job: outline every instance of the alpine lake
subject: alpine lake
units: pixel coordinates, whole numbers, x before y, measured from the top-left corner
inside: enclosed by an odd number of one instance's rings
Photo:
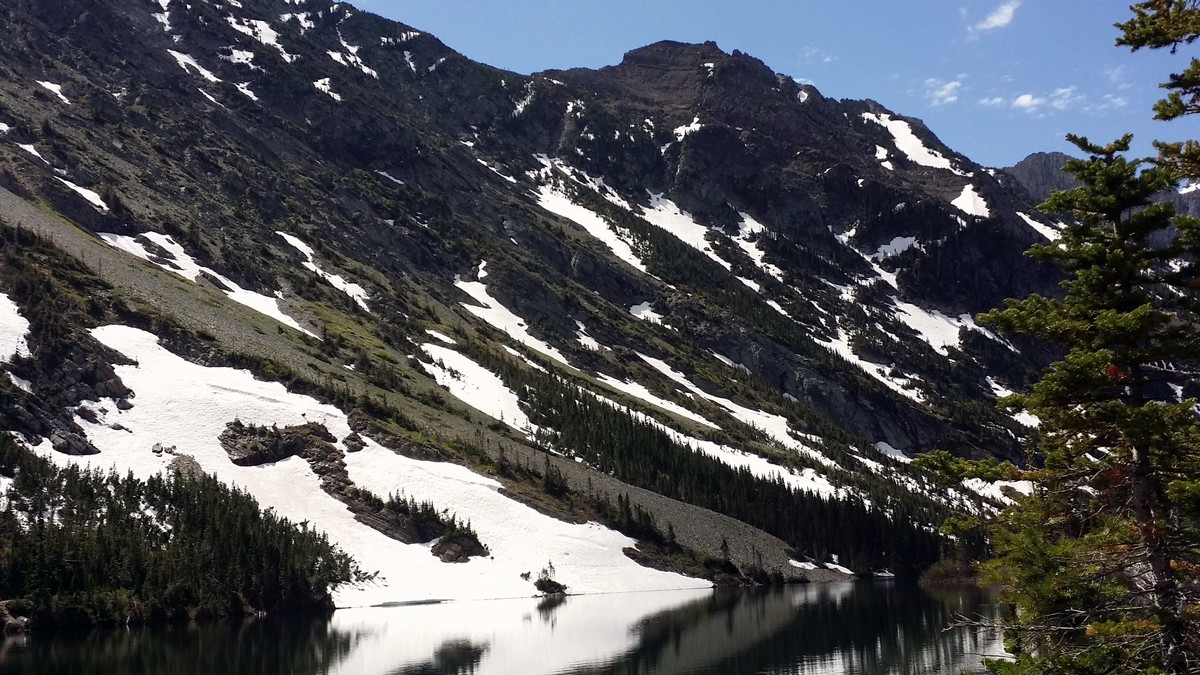
[[[236,621],[96,629],[78,632],[30,633],[6,638],[0,651],[0,673],[42,674],[302,675],[581,674],[783,673],[806,675],[905,675],[983,673],[982,658],[1003,655],[1001,639],[992,629],[947,627],[960,618],[992,618],[1001,610],[986,592],[971,588],[929,589],[887,581],[863,581],[743,590],[727,589],[451,602],[338,610],[325,617],[272,616]]]

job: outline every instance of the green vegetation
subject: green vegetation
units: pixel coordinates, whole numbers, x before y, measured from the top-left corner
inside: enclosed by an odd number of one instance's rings
[[[948,541],[923,525],[942,522],[951,512],[894,484],[857,484],[874,504],[887,506],[887,513],[851,500],[828,498],[792,489],[780,480],[764,480],[743,469],[736,469],[675,442],[662,430],[581,390],[560,377],[519,367],[516,363],[464,344],[473,359],[500,375],[511,389],[525,392],[525,405],[532,423],[551,430],[555,449],[581,457],[587,464],[627,483],[738,519],[788,541],[802,554],[823,560],[835,553],[850,568],[860,570],[889,569],[901,576],[914,576],[937,559]],[[636,530],[639,522],[635,514],[612,519],[623,528]],[[562,489],[553,475],[548,475],[546,489]],[[981,543],[974,539],[962,545],[973,550]]]
[[[1028,477],[1037,485],[1033,494],[1002,514],[992,533],[998,558],[988,565],[988,578],[1001,583],[1021,611],[1010,628],[1018,663],[997,667],[999,672],[1187,672],[1200,661],[1200,616],[1193,610],[1200,600],[1200,454],[1200,425],[1192,398],[1178,401],[1169,385],[1186,380],[1200,349],[1194,292],[1188,289],[1200,237],[1200,220],[1174,217],[1170,203],[1150,204],[1152,197],[1176,181],[1174,169],[1160,165],[1146,168],[1121,156],[1130,138],[1103,147],[1073,139],[1092,158],[1067,164],[1084,187],[1052,195],[1045,208],[1072,211],[1077,219],[1058,244],[1034,247],[1032,255],[1059,262],[1069,275],[1062,301],[1033,296],[982,317],[1004,330],[1024,332],[1069,347],[1066,357],[1050,366],[1028,396],[1015,396],[1010,403],[1026,408],[1043,422]],[[1151,247],[1148,237],[1173,223],[1176,237],[1167,247]],[[1178,260],[1186,273],[1171,271]]]
[[[565,593],[568,587],[552,578],[556,572],[554,565],[551,560],[540,572],[537,579],[534,583],[536,589],[541,592],[548,595]]]
[[[39,625],[110,623],[237,614],[249,611],[289,611],[331,608],[330,592],[343,584],[367,581],[370,577],[319,533],[260,509],[253,498],[210,477],[177,472],[144,480],[112,473],[57,467],[22,448],[6,434],[0,436],[0,475],[11,479],[0,515],[0,593],[12,614],[27,614]]]
[[[1002,512],[990,530],[997,557],[984,565],[984,578],[999,584],[1018,611],[1003,626],[1015,661],[990,664],[998,675],[1037,673],[1195,673],[1200,666],[1200,418],[1192,392],[1200,356],[1200,302],[1196,294],[1200,220],[1175,215],[1172,204],[1154,200],[1184,177],[1200,177],[1200,147],[1194,142],[1159,145],[1159,160],[1128,160],[1129,135],[1107,146],[1068,136],[1090,158],[1068,162],[1064,169],[1075,176],[1081,187],[1053,194],[1041,208],[1075,215],[1058,242],[1031,248],[1030,256],[1058,263],[1067,274],[1061,300],[1034,295],[982,316],[987,323],[1067,348],[1066,356],[1049,367],[1028,395],[1011,396],[1008,405],[1029,410],[1042,421],[1025,476],[1035,484],[1033,494]],[[1153,0],[1136,4],[1119,43],[1134,48],[1178,47],[1200,38],[1200,4],[1192,0]],[[1173,91],[1155,109],[1162,120],[1200,111],[1200,62],[1193,58],[1190,67],[1163,86]]]

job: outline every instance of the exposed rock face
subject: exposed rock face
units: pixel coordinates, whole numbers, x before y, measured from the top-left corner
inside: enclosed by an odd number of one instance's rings
[[[308,461],[311,468],[320,478],[322,489],[346,505],[359,521],[403,543],[425,543],[441,538],[432,550],[434,555],[446,562],[466,562],[470,557],[488,555],[487,548],[471,533],[457,531],[441,516],[425,509],[393,509],[381,501],[381,497],[361,491],[349,478],[342,452],[334,444],[337,440],[323,425],[315,423],[278,428],[247,426],[236,420],[227,424],[219,439],[232,462],[240,466],[256,466],[298,456]],[[347,440],[347,444],[361,450],[365,443],[355,432]]]
[[[1061,152],[1041,152],[1031,154],[1013,166],[1003,169],[1016,178],[1035,203],[1039,203],[1049,197],[1052,191],[1070,189],[1077,186],[1078,182],[1073,177],[1062,170],[1064,163],[1073,158]]]
[[[433,554],[444,562],[467,562],[471,556],[488,556],[488,551],[475,537],[463,534],[440,540],[432,547]]]
[[[293,456],[301,456],[323,467],[340,457],[332,444],[337,439],[322,425],[315,423],[281,428],[283,429],[247,426],[236,420],[227,425],[226,429],[219,437],[222,446],[229,455],[234,464],[241,466],[254,466],[278,461]]]

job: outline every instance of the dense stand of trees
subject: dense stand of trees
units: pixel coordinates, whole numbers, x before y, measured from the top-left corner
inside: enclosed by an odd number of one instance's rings
[[[1130,134],[1107,145],[1067,136],[1088,158],[1068,161],[1063,169],[1075,176],[1079,187],[1054,193],[1041,209],[1075,216],[1057,241],[1030,249],[1032,257],[1057,263],[1066,273],[1061,300],[1033,295],[980,318],[1003,330],[1024,333],[1067,350],[1063,358],[1049,366],[1029,393],[1010,400],[1042,420],[1026,474],[1034,486],[1031,494],[1000,514],[990,531],[997,555],[984,569],[1019,611],[1001,623],[1014,659],[990,665],[1000,675],[1134,673],[1182,675],[1200,672],[1200,408],[1194,395],[1200,366],[1200,219],[1178,216],[1161,195],[1183,179],[1200,180],[1200,143],[1156,143],[1158,159],[1129,159]],[[1172,52],[1200,38],[1200,3],[1195,0],[1149,0],[1133,5],[1118,43],[1134,48],[1170,48]],[[1200,112],[1200,59],[1192,58],[1190,66],[1163,85],[1171,93],[1154,108],[1160,120]]]
[[[140,480],[128,475],[53,466],[4,435],[0,435],[0,476],[8,477],[0,518],[0,598],[8,599],[9,612],[31,616],[39,624],[82,624],[238,614],[250,610],[283,611],[331,607],[330,592],[340,585],[370,578],[320,533],[260,509],[252,497],[209,476],[175,473]]]
[[[870,500],[870,508],[855,500],[826,498],[794,489],[779,480],[764,479],[681,445],[656,426],[604,402],[555,375],[531,370],[469,344],[461,345],[473,359],[502,376],[511,389],[523,392],[524,406],[532,422],[547,430],[546,442],[559,451],[574,454],[592,466],[630,484],[733,517],[775,535],[794,545],[799,553],[826,561],[835,554],[843,564],[860,571],[889,569],[900,575],[915,575],[945,554],[950,542],[929,525],[943,522],[950,511],[889,481],[863,481],[845,473],[845,480]],[[980,553],[982,540],[974,539],[954,545]],[[579,492],[584,486],[570,485]]]

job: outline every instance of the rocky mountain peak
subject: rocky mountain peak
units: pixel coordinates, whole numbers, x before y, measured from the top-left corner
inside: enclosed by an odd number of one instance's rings
[[[1029,155],[1013,166],[1003,170],[1014,176],[1028,192],[1032,200],[1039,203],[1047,198],[1052,191],[1069,189],[1077,186],[1076,181],[1062,170],[1064,163],[1073,158],[1063,152],[1037,152]]]
[[[1026,195],[946,146],[923,123],[869,101],[828,100],[748,55],[709,44],[663,42],[630,51],[619,65],[520,76],[473,62],[424,32],[343,5],[277,0],[65,0],[57,4],[20,0],[0,6],[0,162],[0,203],[106,278],[108,300],[68,316],[162,328],[172,348],[219,363],[253,367],[374,417],[370,427],[456,457],[488,457],[500,477],[531,476],[561,459],[572,487],[619,479],[654,495],[650,476],[686,463],[733,481],[731,463],[753,458],[746,490],[777,489],[853,503],[864,518],[884,518],[863,504],[889,504],[890,513],[942,513],[958,502],[921,486],[898,458],[936,448],[1016,459],[1027,426],[992,407],[997,394],[1027,384],[1038,363],[971,317],[1006,298],[1054,288],[1058,273],[1020,255],[1031,244],[1058,236],[1054,223],[1034,212]],[[56,427],[0,407],[0,430],[60,429],[85,437],[73,412],[90,390],[70,386]],[[18,368],[12,373],[35,389],[70,380]],[[617,428],[632,445],[618,447],[591,434]],[[42,314],[30,343],[59,335]],[[698,483],[648,502],[710,493]],[[767,517],[753,525],[793,536]],[[662,452],[642,473],[646,447]],[[15,392],[10,399],[28,412],[30,397]],[[638,461],[602,453],[637,449]],[[895,493],[918,506],[892,508]],[[550,474],[540,484],[563,490]],[[500,461],[520,455],[519,469]]]

